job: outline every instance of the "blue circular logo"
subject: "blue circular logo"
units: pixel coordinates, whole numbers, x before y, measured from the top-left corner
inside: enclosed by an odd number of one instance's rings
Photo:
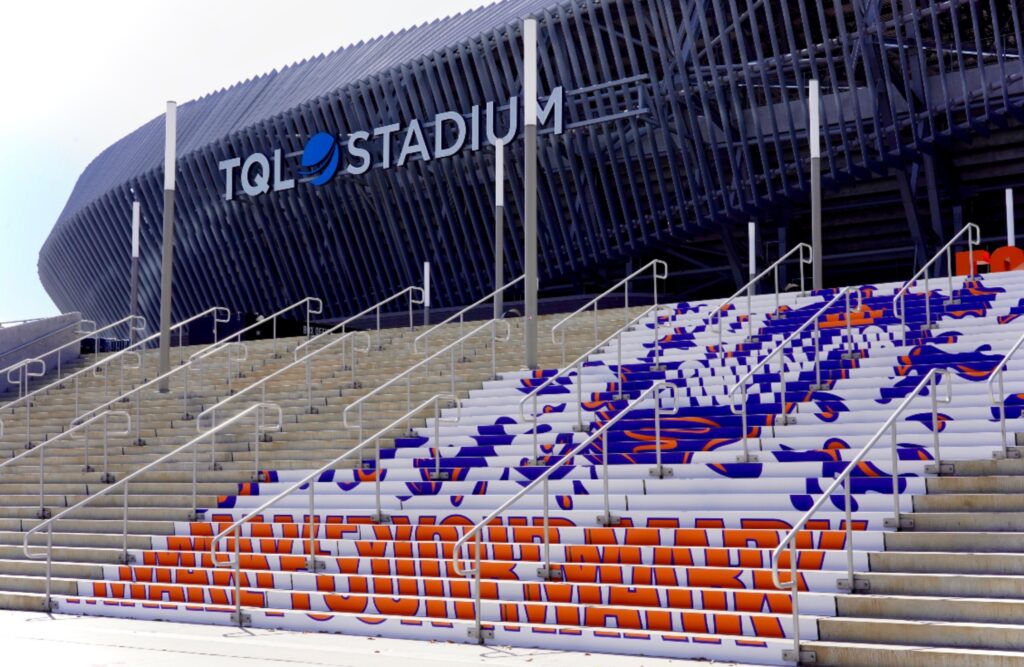
[[[312,177],[311,184],[319,186],[332,179],[336,172],[340,161],[340,148],[337,138],[330,133],[320,132],[310,138],[303,150],[299,174],[304,177]]]

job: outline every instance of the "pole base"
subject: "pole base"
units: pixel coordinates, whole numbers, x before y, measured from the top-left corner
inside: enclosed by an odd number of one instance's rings
[[[36,518],[41,519],[48,519],[52,517],[52,513],[50,509],[44,507],[39,509],[36,514]]]
[[[741,454],[737,455],[736,461],[740,463],[749,463],[753,462],[755,463],[759,461],[758,455],[755,452],[750,454]]]
[[[100,479],[102,483],[110,484],[115,482],[116,478],[114,474],[109,472],[102,474]]]
[[[146,444],[146,440],[142,438],[137,438],[134,442],[135,447],[136,446],[145,446]]]
[[[799,665],[800,664],[812,664],[817,662],[816,651],[801,649],[798,652],[793,649],[785,649],[782,653],[782,660]]]
[[[251,627],[252,624],[251,615],[243,612],[241,613],[232,613],[230,618],[232,623],[238,625],[238,627]]]
[[[649,470],[651,476],[656,478],[663,479],[667,477],[672,477],[674,473],[673,469],[667,467],[663,465],[659,465],[651,468]]]
[[[307,414],[318,414],[320,413],[319,408],[318,408],[314,406],[310,406],[307,410]]]
[[[82,467],[82,472],[94,472],[95,468],[94,467],[90,465],[87,465]]]
[[[837,581],[837,588],[841,591],[849,593],[860,592],[866,592],[870,591],[870,581],[862,577],[854,576],[852,580],[848,578],[842,578]]]
[[[884,519],[883,526],[886,528],[898,530],[913,529],[915,525],[913,518],[901,516],[897,519],[892,517]]]
[[[129,553],[127,554],[123,553],[118,556],[118,560],[119,564],[126,565],[136,562],[136,558],[133,554]]]
[[[953,463],[946,463],[937,461],[937,462],[925,466],[925,472],[929,474],[934,474],[940,476],[949,476],[955,474],[955,468]]]
[[[450,479],[450,472],[446,471],[430,471],[428,474],[428,478],[432,481],[446,481]]]
[[[610,515],[600,515],[597,519],[598,524],[605,527],[618,526],[621,522],[621,518],[617,516],[608,514]]]
[[[308,560],[304,569],[309,572],[314,573],[321,572],[325,570],[325,565],[324,561],[319,559],[314,558]]]
[[[483,644],[487,640],[494,640],[494,631],[491,629],[479,629],[475,627],[471,627],[467,629],[467,637],[478,642],[478,643]]]
[[[538,577],[541,579],[547,581],[560,581],[562,578],[562,571],[554,568],[543,567],[537,569]]]
[[[372,521],[377,524],[391,524],[391,515],[381,512],[375,512],[371,517]]]

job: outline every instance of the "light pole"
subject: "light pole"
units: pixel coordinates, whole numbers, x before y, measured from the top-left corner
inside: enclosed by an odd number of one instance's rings
[[[162,264],[161,283],[161,299],[159,375],[164,377],[168,373],[170,364],[170,338],[173,272],[174,216],[174,203],[176,160],[176,103],[168,100],[166,108],[165,133],[164,199]],[[169,392],[169,378],[163,377],[159,384],[159,392],[164,393]]]
[[[504,243],[503,239],[504,227],[504,144],[499,138],[495,144],[495,170],[494,174],[495,184],[494,205],[495,209],[494,230],[494,280],[495,290],[499,290],[504,284],[503,270],[504,258]],[[502,316],[503,308],[503,291],[497,291],[494,297],[493,319],[498,319]]]
[[[538,369],[537,312],[537,293],[538,289],[537,266],[537,21],[528,17],[523,24],[523,49],[525,152],[525,212],[524,221],[525,279],[525,364],[528,369]]]
[[[819,82],[812,78],[809,82],[808,133],[810,146],[811,178],[811,207],[812,211],[811,230],[813,289],[818,290],[823,288],[822,271],[822,258],[821,179],[820,135],[819,118]]]

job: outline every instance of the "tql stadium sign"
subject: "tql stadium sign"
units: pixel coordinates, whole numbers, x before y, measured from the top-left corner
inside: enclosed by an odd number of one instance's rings
[[[414,118],[405,125],[394,123],[339,136],[328,132],[317,133],[308,139],[302,151],[285,154],[279,147],[270,155],[255,151],[244,158],[237,156],[220,161],[218,165],[224,177],[223,199],[231,201],[239,191],[251,197],[295,188],[297,182],[319,186],[329,182],[340,172],[351,175],[364,174],[372,168],[388,169],[404,167],[412,159],[428,161],[450,157],[464,150],[477,151],[484,144],[509,143],[520,131],[520,100],[512,95],[507,106],[498,108],[492,100],[483,105],[473,105],[468,113],[444,110],[425,123]],[[563,88],[559,86],[545,99],[537,101],[538,130],[543,127],[556,134],[563,133]],[[498,137],[496,128],[500,123],[505,132]],[[507,119],[500,121],[501,109],[506,109]]]

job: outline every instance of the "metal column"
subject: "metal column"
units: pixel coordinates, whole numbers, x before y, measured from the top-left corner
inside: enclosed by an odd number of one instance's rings
[[[810,146],[811,180],[811,211],[812,215],[811,226],[812,266],[813,278],[812,287],[815,291],[823,288],[822,273],[822,261],[821,194],[821,170],[819,112],[819,85],[817,79],[810,80],[808,111],[808,133]]]
[[[537,45],[537,22],[531,18],[523,22],[523,53],[525,149],[525,215],[524,225],[525,277],[524,281],[525,299],[525,364],[528,369],[538,369],[537,310],[538,279],[537,274]]]
[[[504,228],[504,144],[500,139],[495,142],[495,185],[494,204],[495,208],[494,231],[494,289],[498,291],[504,284],[503,269],[504,259],[503,255],[504,247],[503,235]],[[501,318],[503,311],[503,292],[497,292],[494,297],[493,319]]]
[[[170,343],[171,307],[173,276],[174,212],[174,199],[176,160],[176,103],[168,100],[166,110],[165,139],[163,242],[161,284],[161,302],[159,375],[163,376],[168,373],[170,365]],[[169,381],[166,377],[159,382],[159,391],[165,393],[169,391]]]
[[[1006,223],[1007,247],[1016,247],[1015,236],[1014,199],[1013,188],[1005,188]]]
[[[131,251],[131,279],[129,313],[132,315],[139,315],[138,304],[138,290],[140,243],[140,204],[137,200],[132,203],[132,228]],[[130,342],[135,344],[137,333],[135,327],[129,327]]]

